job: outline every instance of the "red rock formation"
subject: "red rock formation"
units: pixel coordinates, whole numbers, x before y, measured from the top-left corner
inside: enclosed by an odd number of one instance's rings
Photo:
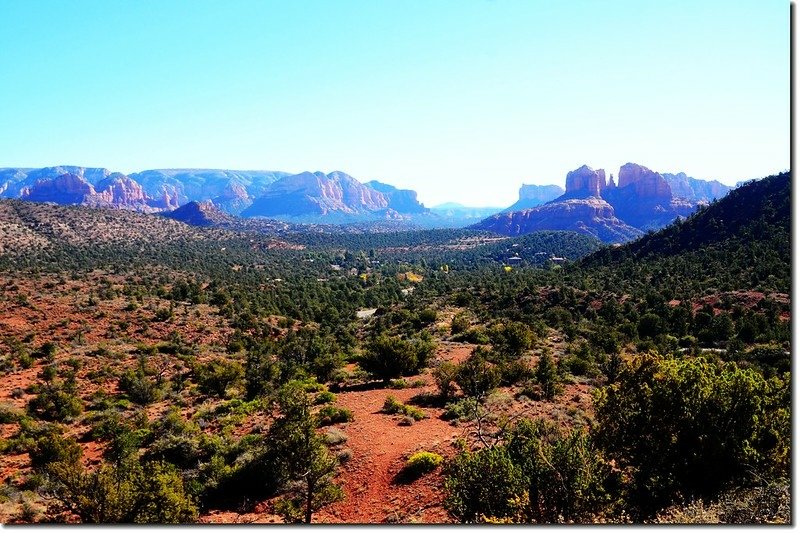
[[[644,166],[632,163],[627,163],[621,167],[618,176],[619,182],[618,187],[621,189],[630,186],[634,186],[636,197],[643,199],[660,199],[669,200],[672,196],[672,191],[667,181],[658,173],[651,170]]]
[[[243,216],[262,216],[285,215],[291,216],[320,215],[335,213],[350,215],[372,212],[388,208],[389,202],[383,194],[359,182],[347,174],[336,172],[326,175],[320,172],[305,172],[300,174],[285,177],[269,185],[265,194],[243,212]]]
[[[52,202],[60,204],[79,204],[84,202],[88,198],[94,195],[95,191],[91,184],[84,179],[74,174],[67,173],[50,180],[39,180],[33,186],[23,189],[20,199],[39,202]]]
[[[471,227],[493,231],[507,235],[520,235],[536,231],[551,230],[569,230],[594,236],[606,242],[623,242],[642,235],[640,231],[626,224],[615,216],[614,208],[601,198],[590,197],[568,199],[557,201],[526,210],[496,214]]]
[[[98,203],[105,203],[120,207],[136,208],[146,205],[148,198],[141,186],[137,182],[126,176],[122,175],[116,175],[102,181],[97,184],[97,191],[93,198],[88,200],[97,200]]]
[[[573,197],[580,195],[583,196],[591,196],[600,197],[600,191],[606,187],[606,182],[605,171],[602,169],[595,170],[584,164],[583,166],[568,173],[566,180],[566,193]]]

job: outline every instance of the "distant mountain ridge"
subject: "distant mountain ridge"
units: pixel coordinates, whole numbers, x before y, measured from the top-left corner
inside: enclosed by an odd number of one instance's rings
[[[326,221],[349,223],[373,219],[403,219],[405,215],[427,215],[430,211],[417,200],[417,193],[376,181],[363,184],[343,172],[303,172],[298,174],[276,171],[249,171],[206,169],[153,169],[127,175],[102,168],[89,168],[74,166],[58,166],[39,169],[19,168],[0,168],[0,197],[69,205],[107,206],[149,212],[174,210],[191,202],[210,202],[224,212],[232,215],[284,217],[313,222]]]
[[[615,242],[622,242],[648,230],[662,227],[678,217],[689,215],[698,205],[723,195],[731,188],[715,181],[709,182],[689,177],[685,173],[661,174],[630,162],[619,170],[619,185],[601,169],[595,170],[585,165],[567,174],[565,188],[555,185],[521,185],[518,202],[504,211],[498,208],[471,208],[449,205],[429,209],[419,202],[416,191],[400,188],[374,180],[364,183],[343,172],[303,172],[295,174],[280,171],[204,169],[152,169],[126,175],[106,169],[65,165],[38,169],[22,168],[0,168],[0,197],[58,204],[119,208],[145,212],[168,212],[192,202],[207,203],[229,215],[278,219],[291,223],[334,224],[391,223],[401,226],[438,227],[462,227],[482,220],[486,230],[494,223],[501,232],[519,234],[538,229],[574,229]],[[523,215],[515,215],[531,209],[539,209]],[[607,203],[584,201],[591,198]]]

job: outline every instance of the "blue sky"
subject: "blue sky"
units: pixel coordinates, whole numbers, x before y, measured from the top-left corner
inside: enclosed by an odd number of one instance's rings
[[[344,171],[363,181],[374,179],[417,190],[427,206],[450,200],[472,205],[510,205],[522,183],[563,184],[566,172],[585,163],[614,173],[629,160],[663,172],[679,172],[729,183],[789,168],[789,3],[775,0],[690,1],[606,0],[475,0],[87,1],[0,0],[0,166],[48,166],[58,164],[101,166],[124,172],[170,167]]]

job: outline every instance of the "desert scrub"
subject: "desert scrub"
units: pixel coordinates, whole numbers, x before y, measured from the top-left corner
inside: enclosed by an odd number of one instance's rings
[[[349,422],[353,420],[353,413],[349,410],[345,408],[329,405],[324,405],[317,414],[317,426],[321,427],[338,423]]]
[[[324,440],[326,444],[330,446],[334,446],[345,443],[348,439],[347,434],[340,430],[336,428],[330,428],[324,435]]]
[[[404,405],[403,403],[398,400],[392,395],[386,397],[382,410],[385,414],[395,414],[400,413]]]
[[[412,406],[404,404],[391,395],[386,397],[382,411],[387,414],[402,414],[410,417],[417,421],[419,421],[427,417],[422,409]]]
[[[408,479],[416,479],[436,469],[442,462],[444,458],[440,455],[432,452],[422,451],[411,455],[404,466],[401,474]]]
[[[389,380],[389,388],[396,389],[404,389],[409,387],[410,385],[408,381],[402,378],[397,379]]]
[[[442,419],[450,421],[457,421],[468,420],[473,418],[480,402],[472,398],[464,398],[455,402],[451,402],[446,405],[444,413],[442,415]]]
[[[326,390],[318,393],[315,397],[314,403],[318,405],[323,404],[331,404],[335,402],[337,398],[335,394],[331,392]]]

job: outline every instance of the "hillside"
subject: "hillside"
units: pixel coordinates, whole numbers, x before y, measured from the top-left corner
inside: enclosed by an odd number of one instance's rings
[[[33,203],[14,200],[0,200],[0,263],[15,265],[21,269],[25,265],[45,269],[84,268],[92,265],[115,264],[133,267],[134,263],[166,264],[179,258],[183,261],[188,261],[187,257],[206,257],[205,261],[230,259],[238,254],[247,254],[249,249],[294,249],[303,247],[276,238],[272,235],[236,232],[220,228],[201,228],[154,214],[147,214],[117,209]]]
[[[791,174],[783,173],[745,184],[684,220],[623,246],[601,250],[583,260],[580,266],[611,282],[629,286],[636,280],[647,280],[654,289],[676,294],[696,294],[704,291],[709,294],[738,290],[789,293],[791,285]]]
[[[520,211],[498,213],[472,226],[473,229],[493,231],[504,235],[515,236],[538,231],[553,230],[573,231],[599,239],[607,243],[619,243],[628,241],[641,235],[641,231],[625,223],[615,216],[613,207],[601,198],[592,197],[588,198],[573,198],[556,201],[537,207]]]
[[[179,208],[164,214],[164,216],[193,226],[213,226],[233,223],[236,219],[216,207],[211,201],[201,202],[192,201],[184,205]]]
[[[587,262],[597,261],[601,256],[614,258],[631,255],[638,258],[676,255],[689,251],[696,251],[712,245],[730,246],[735,245],[749,246],[763,240],[786,242],[778,251],[788,260],[790,251],[791,211],[791,173],[783,173],[759,180],[750,182],[730,192],[727,196],[699,210],[688,218],[619,248],[588,258]]]

